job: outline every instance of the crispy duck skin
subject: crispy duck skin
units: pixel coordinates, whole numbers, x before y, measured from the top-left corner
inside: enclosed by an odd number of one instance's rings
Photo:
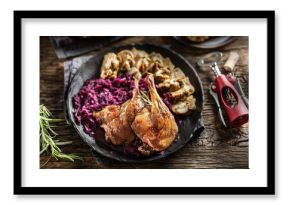
[[[151,103],[147,105],[140,93],[139,88],[139,78],[135,77],[135,86],[132,98],[120,106],[118,105],[110,105],[98,112],[94,112],[93,116],[99,120],[101,125],[105,132],[105,140],[116,145],[128,144],[132,142],[136,134],[141,140],[144,143],[138,149],[142,154],[148,156],[153,151],[162,151],[169,147],[175,138],[178,132],[178,128],[174,118],[170,111],[159,96],[155,87],[153,74],[149,74],[146,79],[147,80]]]
[[[127,107],[128,103],[128,101],[121,106],[117,105],[110,105],[98,112],[94,112],[93,115],[96,118],[100,121],[101,125],[105,132],[105,138],[107,142],[110,142],[115,145],[128,144],[133,141],[135,135],[127,121],[121,118],[122,114]]]
[[[122,119],[125,120],[131,125],[135,118],[136,114],[140,112],[144,107],[145,105],[144,101],[140,97],[139,85],[139,81],[141,77],[142,76],[139,76],[135,77],[135,84],[133,92],[133,96],[132,97],[128,102],[128,104],[126,108],[122,114],[121,116],[125,118]]]
[[[106,141],[110,142],[116,145],[127,144],[133,141],[135,135],[131,128],[131,125],[135,117],[136,113],[140,112],[144,108],[144,103],[142,99],[138,97],[139,95],[139,81],[141,76],[135,78],[135,85],[132,98],[121,105],[122,106],[116,105],[111,105],[106,107],[98,112],[93,112],[93,116],[99,120],[101,124],[101,126],[105,131],[105,137]]]
[[[154,82],[154,78],[152,74],[149,74],[146,78],[149,90],[151,100],[152,104],[144,107],[141,111],[137,113],[133,122],[131,126],[136,135],[147,145],[154,151],[162,151],[169,147],[175,138],[178,132],[178,128],[173,115],[164,103],[158,94]]]

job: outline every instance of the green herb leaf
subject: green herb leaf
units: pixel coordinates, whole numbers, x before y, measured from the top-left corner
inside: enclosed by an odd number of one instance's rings
[[[46,152],[50,155],[49,159],[43,164],[42,163],[41,167],[45,165],[51,158],[52,157],[56,159],[56,160],[61,159],[65,159],[74,162],[74,160],[81,160],[83,159],[79,156],[75,154],[64,154],[58,146],[62,146],[65,145],[73,143],[70,141],[61,142],[60,140],[56,139],[57,133],[51,128],[54,127],[58,127],[55,125],[51,126],[51,123],[55,123],[64,121],[61,119],[55,119],[51,118],[52,116],[51,112],[43,105],[40,105],[39,111],[40,115],[39,121],[40,129],[40,155]]]
[[[143,99],[146,104],[151,106],[152,104],[152,102],[149,97],[145,92],[141,91],[140,92],[140,97]]]

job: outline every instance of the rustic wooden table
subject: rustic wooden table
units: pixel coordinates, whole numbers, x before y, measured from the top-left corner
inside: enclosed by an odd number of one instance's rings
[[[42,168],[74,169],[83,168],[104,168],[108,169],[113,168],[232,168],[245,169],[249,167],[248,150],[248,125],[245,125],[239,129],[224,128],[218,119],[216,107],[213,100],[208,92],[208,86],[211,80],[208,74],[200,71],[196,68],[202,81],[205,93],[203,113],[202,113],[205,129],[199,137],[191,141],[183,148],[169,157],[158,161],[139,164],[131,164],[113,161],[100,156],[94,157],[89,146],[85,144],[75,131],[73,127],[67,125],[65,121],[59,124],[55,130],[58,134],[59,139],[65,141],[70,140],[74,143],[62,147],[63,152],[68,153],[77,153],[83,157],[83,161],[70,162],[70,161],[50,159]],[[48,107],[55,117],[64,119],[64,100],[63,96],[64,84],[64,61],[57,58],[52,45],[48,37],[40,37],[40,103],[44,104]],[[148,43],[160,45],[171,45],[173,49],[183,55],[190,63],[196,67],[197,58],[211,51],[205,50],[195,49],[181,45],[176,40],[171,37],[129,37],[115,43],[114,46],[123,45],[134,43]],[[246,95],[248,94],[248,37],[239,37],[234,42],[218,49],[225,54],[223,61],[226,59],[230,51],[235,51],[239,53],[240,58],[237,64],[237,69],[236,74],[240,79]],[[40,165],[49,159],[45,154],[40,157]],[[90,52],[89,56],[96,52]]]

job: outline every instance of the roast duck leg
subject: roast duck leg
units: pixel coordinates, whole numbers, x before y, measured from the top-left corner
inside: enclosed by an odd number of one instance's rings
[[[173,141],[176,137],[178,132],[178,128],[173,115],[168,108],[164,103],[158,93],[155,87],[154,78],[152,74],[149,74],[146,78],[146,83],[147,81],[149,91],[150,99],[151,103],[144,106],[141,111],[136,113],[134,121],[131,125],[132,129],[137,136],[142,140],[142,142],[149,146],[149,148],[155,151],[162,151],[169,147]]]
[[[135,117],[136,113],[140,111],[144,106],[143,100],[139,96],[139,78],[135,78],[135,85],[132,98],[121,105],[110,105],[98,112],[94,112],[93,115],[99,122],[101,127],[105,130],[105,138],[107,142],[110,142],[115,145],[128,144],[134,140],[135,136],[134,132],[131,128],[131,125]]]
[[[178,128],[173,115],[164,103],[158,93],[155,87],[154,78],[152,74],[150,74],[145,78],[148,85],[149,101],[144,99],[144,92],[143,97],[139,90],[139,78],[135,77],[135,87],[133,91],[133,95],[131,99],[120,106],[118,105],[114,105],[108,106],[102,110],[93,114],[99,121],[102,127],[105,131],[105,137],[107,141],[117,145],[124,144],[128,144],[134,140],[135,134],[143,143],[143,145],[139,151],[146,155],[150,151],[162,151],[169,147],[178,134]],[[143,148],[148,149],[143,153]]]

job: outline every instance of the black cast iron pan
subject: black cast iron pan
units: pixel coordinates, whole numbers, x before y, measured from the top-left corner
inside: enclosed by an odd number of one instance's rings
[[[193,138],[197,137],[202,131],[204,129],[201,114],[203,106],[203,100],[204,96],[201,81],[195,69],[187,60],[177,53],[169,48],[155,45],[144,44],[142,45],[130,45],[106,49],[101,51],[96,55],[83,64],[74,77],[71,83],[70,83],[66,97],[66,103],[69,120],[79,135],[94,151],[106,157],[120,161],[127,162],[137,162],[152,161],[166,157],[182,148],[185,145]],[[95,138],[91,137],[83,131],[82,125],[77,124],[74,119],[73,113],[74,109],[72,105],[72,97],[78,93],[86,80],[99,77],[100,75],[100,68],[104,55],[109,52],[118,52],[125,49],[131,49],[134,47],[137,49],[144,50],[149,53],[154,52],[159,53],[165,57],[169,57],[175,66],[181,68],[185,74],[185,75],[189,77],[190,81],[196,90],[194,95],[196,99],[196,104],[197,108],[191,115],[177,118],[177,123],[180,130],[176,139],[169,148],[162,152],[154,154],[148,157],[138,156],[126,154],[122,151],[122,147],[108,144],[104,139],[104,132],[100,127],[98,134],[99,137]]]

